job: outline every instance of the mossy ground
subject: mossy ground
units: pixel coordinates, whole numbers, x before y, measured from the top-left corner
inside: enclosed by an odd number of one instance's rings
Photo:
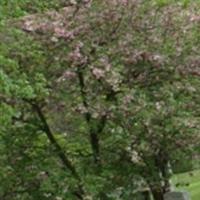
[[[176,175],[173,177],[173,181],[174,185],[178,184],[178,183],[180,184],[179,186],[177,185],[177,189],[180,190],[184,190],[189,192],[191,196],[191,200],[200,200],[200,170],[195,170],[195,171],[187,173],[184,173]]]

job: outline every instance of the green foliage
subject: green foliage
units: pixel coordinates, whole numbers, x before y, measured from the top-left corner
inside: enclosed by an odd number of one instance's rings
[[[0,198],[7,200],[23,200],[49,199],[56,200],[81,199],[85,200],[98,199],[128,200],[134,197],[137,190],[145,187],[149,187],[155,199],[159,190],[161,196],[166,192],[171,175],[169,171],[169,163],[175,167],[181,157],[199,156],[199,127],[198,123],[200,86],[198,65],[199,61],[199,16],[195,13],[190,13],[194,8],[198,14],[199,3],[192,4],[188,1],[168,1],[162,0],[139,2],[141,1],[121,1],[117,2],[109,1],[82,2],[66,9],[59,9],[66,2],[56,1],[28,1],[0,1],[0,12],[1,27],[0,36],[0,105],[0,152],[2,156],[0,160],[0,182],[4,183],[0,189]],[[37,14],[24,18],[20,17],[33,13]]]
[[[16,18],[29,14],[31,14],[41,12],[45,12],[49,10],[50,9],[58,9],[67,5],[69,1],[57,0],[42,1],[38,0],[12,0],[8,1],[6,0],[2,0],[0,3],[0,21],[5,19]]]

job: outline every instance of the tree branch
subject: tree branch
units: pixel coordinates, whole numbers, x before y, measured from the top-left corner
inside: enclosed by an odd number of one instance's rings
[[[90,139],[92,149],[93,153],[94,161],[96,164],[100,164],[100,155],[99,140],[98,133],[102,131],[103,130],[103,126],[101,126],[97,129],[99,130],[94,130],[94,129],[91,125],[91,114],[88,110],[89,106],[86,98],[85,85],[83,74],[80,68],[77,70],[79,82],[80,87],[80,91],[82,99],[83,104],[87,110],[86,114],[85,115],[85,119],[89,127]],[[104,122],[103,123],[104,125]]]
[[[52,132],[49,126],[45,116],[40,107],[36,102],[28,100],[24,100],[27,102],[31,105],[33,109],[37,114],[43,126],[43,130],[48,138],[50,142],[53,146],[57,154],[62,162],[64,167],[71,172],[72,176],[78,181],[78,190],[75,194],[79,194],[79,199],[83,200],[84,198],[85,192],[83,188],[81,177],[80,177],[72,163],[69,159],[64,152],[64,151],[60,145],[57,141]]]

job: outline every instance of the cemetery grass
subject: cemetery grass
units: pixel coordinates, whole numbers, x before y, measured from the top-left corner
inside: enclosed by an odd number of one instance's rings
[[[173,181],[174,185],[177,185],[177,190],[184,190],[189,192],[192,200],[200,200],[200,170],[196,170],[191,172],[186,173],[178,174],[173,177]]]

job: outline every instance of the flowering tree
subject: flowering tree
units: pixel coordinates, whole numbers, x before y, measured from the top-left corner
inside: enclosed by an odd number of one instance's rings
[[[138,182],[142,179],[150,189],[155,200],[163,200],[163,194],[170,189],[169,180],[171,175],[168,168],[178,159],[177,155],[182,154],[187,155],[199,145],[198,118],[192,111],[198,108],[198,97],[199,83],[198,54],[199,46],[197,42],[199,35],[198,29],[199,17],[192,11],[197,4],[175,3],[164,1],[154,1],[144,2],[139,0],[113,1],[103,0],[99,1],[70,1],[69,5],[59,10],[36,15],[30,15],[22,18],[16,22],[8,22],[24,32],[14,30],[7,36],[2,32],[5,43],[1,45],[2,61],[0,95],[2,103],[1,110],[7,112],[2,121],[1,136],[3,140],[2,150],[6,155],[2,160],[3,166],[8,166],[6,173],[14,176],[13,180],[7,180],[2,174],[1,179],[7,183],[0,193],[4,199],[105,199],[129,199],[133,197]],[[7,35],[6,25],[4,28]]]

